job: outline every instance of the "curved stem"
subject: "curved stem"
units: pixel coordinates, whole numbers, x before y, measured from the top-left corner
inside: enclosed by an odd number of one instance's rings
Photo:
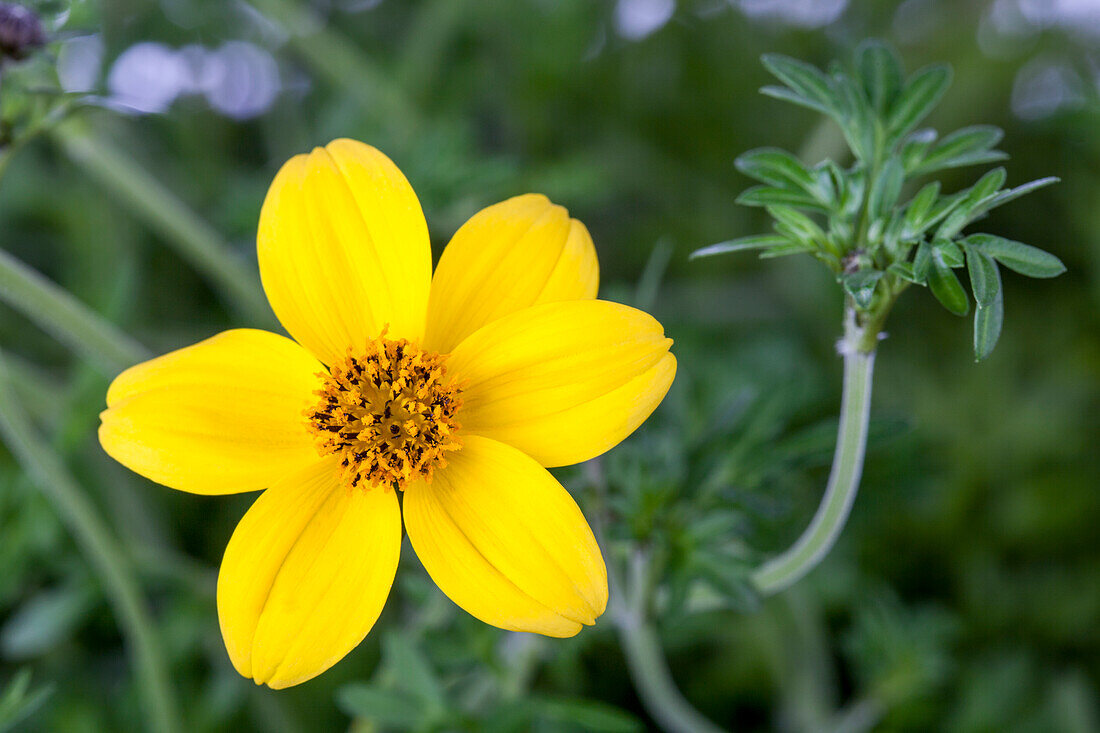
[[[867,438],[873,377],[874,349],[866,350],[867,337],[856,323],[855,315],[850,309],[847,316],[845,338],[839,343],[844,362],[844,382],[837,443],[828,483],[822,502],[809,526],[799,539],[784,553],[761,566],[753,575],[753,580],[759,592],[766,595],[782,591],[800,579],[818,565],[835,543],[844,526],[857,493],[862,470]]]
[[[178,718],[159,644],[143,598],[129,566],[115,539],[91,502],[56,455],[45,447],[45,441],[35,434],[9,383],[3,359],[0,354],[0,435],[28,474],[52,503],[99,575],[108,598],[117,614],[135,664],[134,676],[143,695],[151,729],[160,733],[172,733],[178,729]]]
[[[113,376],[135,363],[150,358],[149,354],[144,347],[103,319],[65,290],[47,279],[5,251],[0,250],[0,298],[24,314],[53,336],[89,360],[108,376]]]
[[[646,558],[641,551],[636,551],[630,561],[630,588],[618,589],[620,598],[623,590],[628,594],[625,603],[621,601],[613,611],[630,676],[646,709],[663,729],[672,733],[723,733],[721,729],[702,715],[685,699],[676,686],[665,658],[655,627],[647,618],[647,605],[650,585]]]

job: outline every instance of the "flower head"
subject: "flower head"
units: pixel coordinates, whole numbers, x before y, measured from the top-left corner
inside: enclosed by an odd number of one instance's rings
[[[220,569],[217,595],[220,624],[230,658],[240,674],[277,689],[300,683],[331,667],[366,636],[382,609],[396,573],[403,526],[432,580],[459,606],[490,625],[560,637],[572,636],[604,612],[608,593],[605,565],[592,532],[571,496],[545,469],[589,460],[616,445],[643,422],[667,393],[677,366],[660,323],[637,309],[595,299],[599,275],[595,251],[586,228],[540,194],[515,197],[477,213],[453,236],[433,275],[428,231],[418,200],[406,179],[386,156],[363,143],[339,140],[288,161],[275,178],[261,212],[258,239],[260,273],[270,304],[292,339],[259,330],[235,329],[131,368],[111,383],[98,436],[109,455],[143,476],[185,492],[217,494],[264,490],[232,534]]]

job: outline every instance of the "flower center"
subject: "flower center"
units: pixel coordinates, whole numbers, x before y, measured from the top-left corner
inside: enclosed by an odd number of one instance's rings
[[[382,485],[402,490],[409,481],[421,479],[430,481],[434,468],[446,466],[445,452],[461,449],[461,440],[455,436],[460,424],[453,418],[461,405],[461,387],[445,382],[445,356],[423,351],[409,341],[386,339],[384,330],[381,336],[369,343],[365,352],[355,353],[350,348],[343,362],[331,365],[328,372],[318,373],[323,379],[323,387],[315,392],[320,398],[316,405],[304,412],[321,455],[340,454],[344,483],[350,488]]]

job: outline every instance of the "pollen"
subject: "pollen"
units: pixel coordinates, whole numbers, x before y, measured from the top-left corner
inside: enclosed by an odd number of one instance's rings
[[[456,435],[460,425],[454,418],[461,405],[461,387],[446,381],[445,356],[423,351],[410,341],[387,339],[384,332],[361,352],[349,349],[343,361],[318,374],[323,380],[322,388],[316,391],[319,401],[304,413],[320,454],[340,456],[343,480],[348,489],[382,486],[401,490],[412,480],[431,480],[434,470],[446,466],[446,453],[461,449],[461,440]]]

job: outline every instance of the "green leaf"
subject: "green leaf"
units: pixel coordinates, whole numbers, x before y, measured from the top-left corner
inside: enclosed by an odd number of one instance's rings
[[[1006,179],[1006,170],[1002,167],[998,167],[984,174],[968,191],[964,205],[974,206],[993,196],[1003,185]]]
[[[1001,283],[998,268],[992,257],[971,246],[965,246],[967,265],[975,301],[978,307],[985,307],[991,304],[1000,291]]]
[[[1034,191],[1060,181],[1058,177],[1045,177],[1047,178],[1038,179],[1011,189],[1000,191],[985,204],[984,209],[988,211]]]
[[[904,169],[899,159],[895,157],[891,157],[882,168],[872,188],[868,202],[868,210],[872,218],[879,218],[893,208],[899,198],[904,179]]]
[[[1003,137],[1003,131],[999,128],[989,125],[977,125],[958,130],[948,135],[926,155],[920,164],[910,169],[913,175],[945,169],[985,163],[1006,159],[1007,155],[1000,151],[991,150]]]
[[[837,107],[835,94],[830,81],[826,75],[817,68],[807,63],[778,54],[764,54],[761,59],[764,66],[802,99],[805,104],[828,114],[835,114]]]
[[[538,696],[528,701],[536,710],[536,717],[551,720],[569,725],[571,729],[589,731],[596,733],[637,733],[643,730],[641,722],[627,712],[613,706],[598,701],[575,698],[557,698]]]
[[[390,726],[406,730],[418,728],[427,720],[424,707],[415,696],[396,690],[384,689],[365,683],[349,683],[337,690],[335,698],[339,708],[349,716],[365,719],[384,726]]]
[[[819,103],[809,99],[785,87],[773,85],[768,85],[758,90],[763,94],[767,96],[808,108],[817,112],[830,116],[835,115],[832,110]]]
[[[947,310],[956,315],[965,316],[969,311],[969,300],[957,277],[942,261],[934,252],[932,258],[932,266],[928,279],[929,286],[933,294]]]
[[[917,284],[924,284],[924,281],[916,276],[913,266],[907,262],[895,262],[887,267],[887,273],[892,274],[905,280]]]
[[[876,111],[881,114],[890,108],[901,89],[904,75],[901,63],[893,49],[883,42],[871,39],[863,42],[857,51],[857,67],[869,100]]]
[[[945,265],[952,268],[958,268],[964,266],[964,255],[958,244],[950,240],[937,240],[933,242],[933,252],[934,256],[938,256]]]
[[[980,361],[986,358],[991,353],[1000,337],[1003,325],[1003,290],[998,286],[996,294],[988,305],[983,306],[979,305],[976,309],[974,320],[974,349],[976,361]]]
[[[927,282],[931,267],[931,245],[922,241],[918,246],[914,256],[913,269],[914,276],[921,282]]]
[[[772,205],[765,208],[776,221],[776,230],[787,235],[793,240],[807,244],[817,244],[825,239],[825,234],[817,224],[806,215],[789,206],[783,205]]]
[[[916,236],[926,228],[926,219],[930,219],[930,214],[940,192],[940,185],[939,181],[933,181],[922,188],[907,205],[904,220],[903,238],[909,239]]]
[[[755,186],[746,190],[736,199],[736,203],[748,206],[759,206],[763,207],[781,205],[807,209],[824,213],[828,213],[830,208],[822,204],[819,200],[804,192],[783,188],[768,186]]]
[[[867,269],[842,276],[841,281],[844,289],[853,299],[858,309],[865,310],[870,307],[877,284],[884,272],[872,269]]]
[[[1059,258],[1041,249],[1009,239],[988,234],[973,234],[962,240],[964,244],[992,257],[1006,267],[1019,273],[1034,278],[1049,278],[1057,276],[1065,272],[1066,268]]]
[[[935,65],[916,72],[907,82],[904,89],[890,109],[887,124],[890,142],[901,139],[912,130],[924,119],[940,100],[951,82],[952,74],[949,66]]]
[[[781,235],[767,234],[749,236],[718,243],[696,250],[690,254],[689,259],[694,259],[732,252],[763,248],[789,243],[788,239]]]
[[[427,708],[431,712],[437,713],[447,708],[446,698],[442,687],[428,660],[409,636],[401,632],[390,632],[383,639],[383,657],[387,665],[387,671],[392,672],[403,689],[413,694],[419,699],[421,707]]]
[[[906,137],[899,154],[905,169],[908,173],[917,167],[937,138],[936,130],[925,128],[914,132]]]
[[[815,251],[816,247],[810,244],[798,242],[790,242],[789,240],[784,244],[774,246],[759,255],[759,259],[769,259]]]
[[[0,698],[0,733],[6,733],[13,730],[43,706],[46,701],[54,692],[53,685],[47,685],[30,691],[31,675],[30,669],[21,669],[12,677]]]
[[[814,194],[820,193],[820,187],[816,178],[797,158],[788,152],[777,148],[760,148],[745,153],[736,159],[735,166],[743,173],[764,183],[781,187],[792,186]]]

